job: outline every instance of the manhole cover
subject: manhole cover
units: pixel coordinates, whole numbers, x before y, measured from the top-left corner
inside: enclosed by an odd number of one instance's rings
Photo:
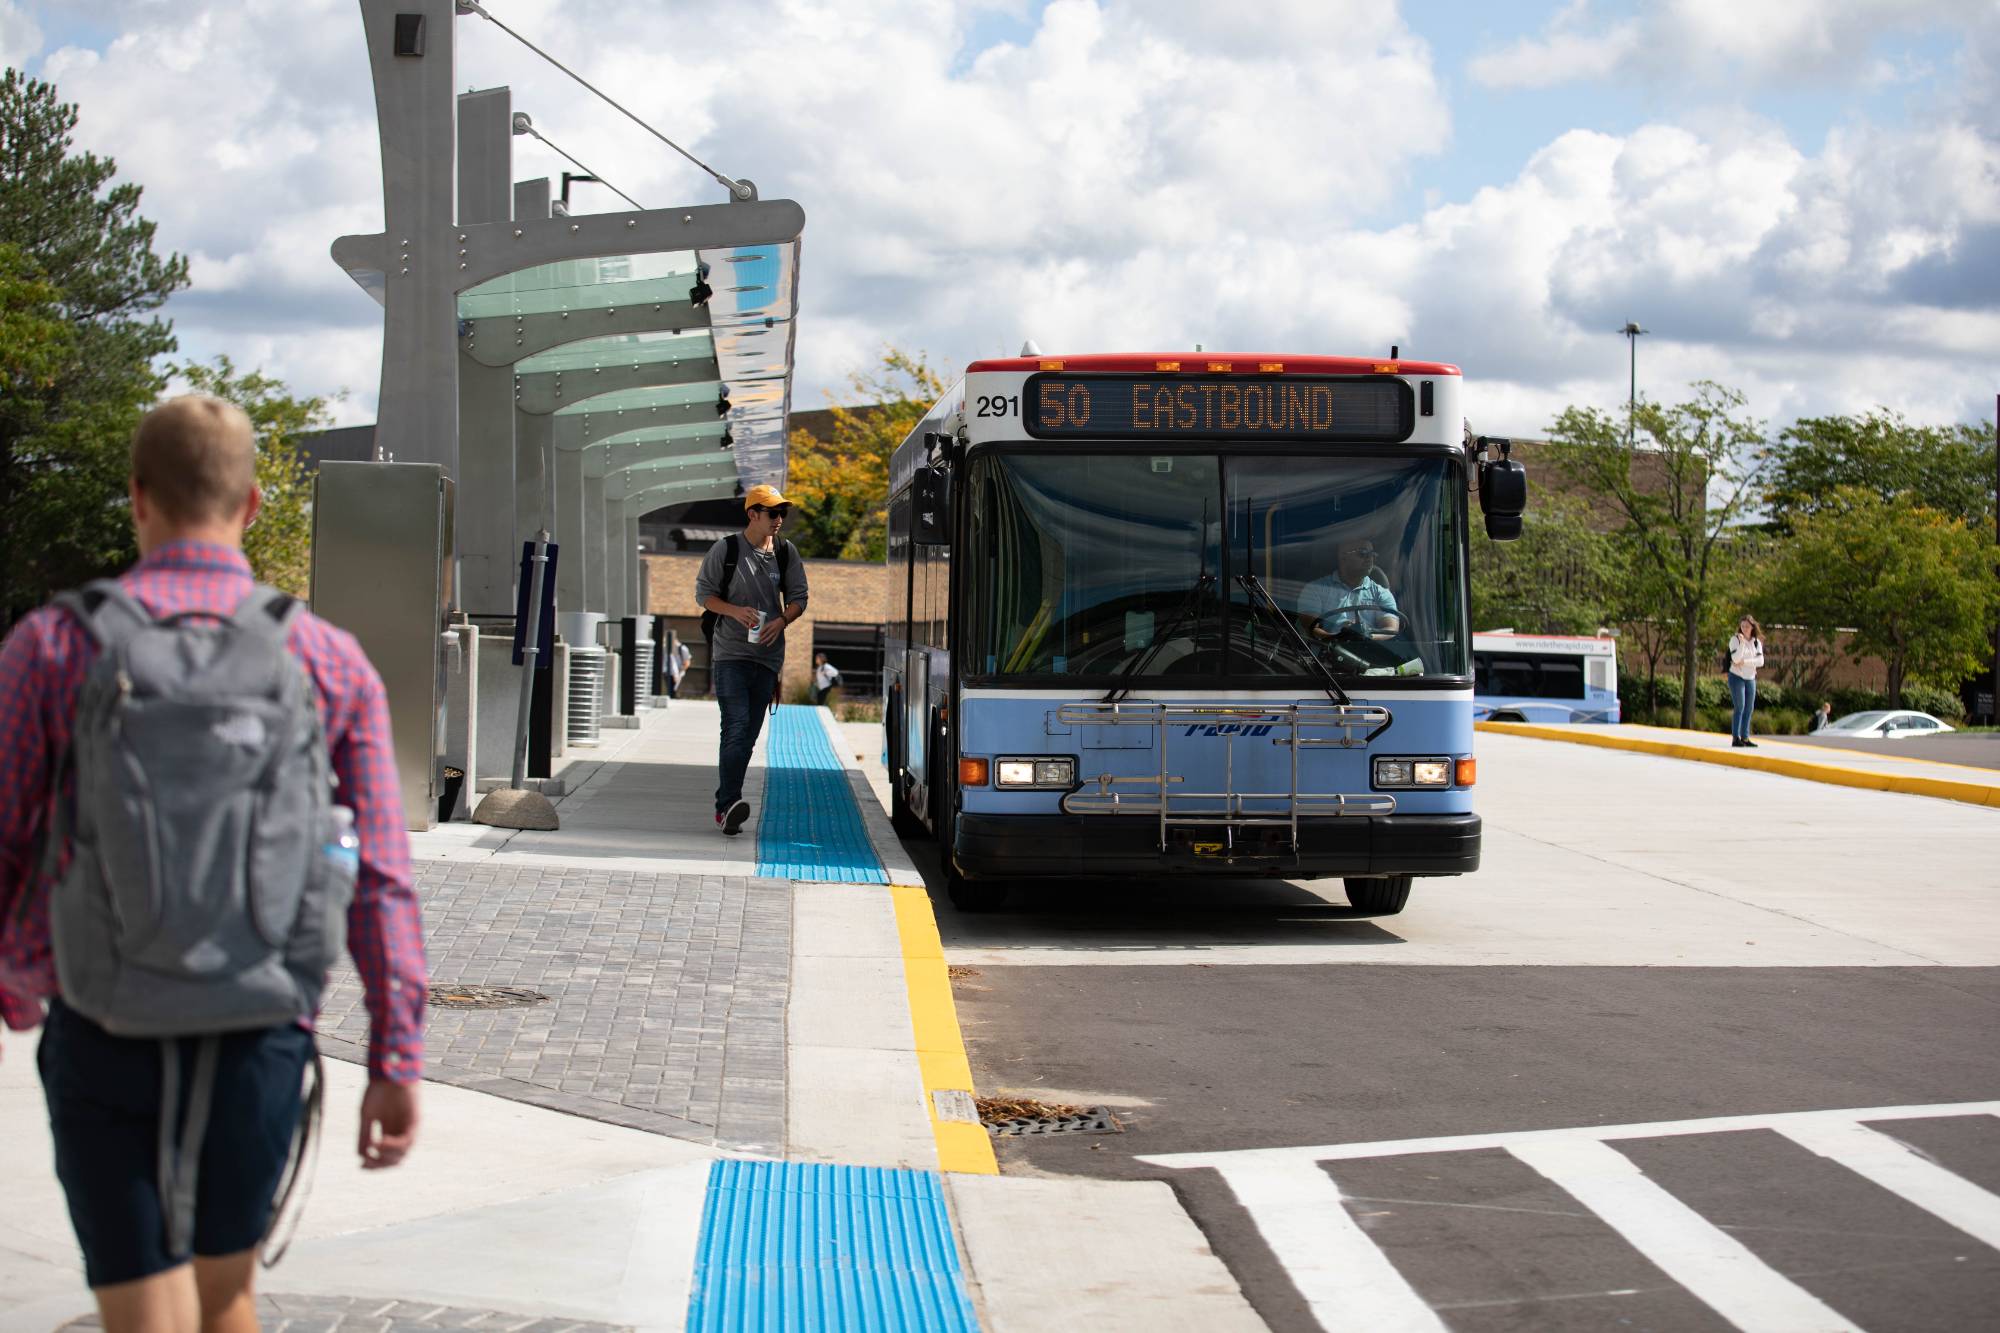
[[[1124,1128],[1105,1106],[1090,1107],[1041,1103],[1031,1099],[994,1097],[977,1099],[981,1121],[993,1136],[1036,1136],[1060,1133],[1120,1133]]]
[[[428,988],[428,1003],[434,1006],[467,1009],[486,1009],[527,1006],[548,1001],[549,997],[526,986],[493,986],[435,983]]]

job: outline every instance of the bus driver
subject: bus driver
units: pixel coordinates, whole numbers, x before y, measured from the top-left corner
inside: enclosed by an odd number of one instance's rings
[[[1362,536],[1343,537],[1336,547],[1337,571],[1310,583],[1301,592],[1298,609],[1315,637],[1331,638],[1349,625],[1371,639],[1388,639],[1400,631],[1401,617],[1393,593],[1375,577],[1377,552],[1373,540]]]

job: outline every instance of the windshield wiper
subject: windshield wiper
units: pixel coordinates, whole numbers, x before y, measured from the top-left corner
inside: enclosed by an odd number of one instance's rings
[[[1245,570],[1237,576],[1237,582],[1250,596],[1253,610],[1260,602],[1284,627],[1302,654],[1312,665],[1324,682],[1324,689],[1336,704],[1345,707],[1353,703],[1334,675],[1291,618],[1286,615],[1255,573],[1254,548],[1254,525],[1249,518],[1255,511],[1255,499],[1247,499],[1245,514]]]

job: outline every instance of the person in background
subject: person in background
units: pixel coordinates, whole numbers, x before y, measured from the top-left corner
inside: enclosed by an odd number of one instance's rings
[[[668,658],[669,699],[677,699],[679,690],[691,659],[691,652],[685,640],[675,634]]]
[[[838,668],[832,665],[824,652],[817,652],[814,658],[814,704],[823,706],[827,704],[834,691],[840,687],[842,678]]]
[[[1831,702],[1823,701],[1818,710],[1814,712],[1809,721],[1808,728],[1809,733],[1815,733],[1827,727],[1831,720]]]
[[[1729,664],[1727,677],[1733,705],[1732,746],[1739,748],[1758,748],[1750,738],[1752,717],[1756,700],[1756,676],[1765,659],[1760,627],[1754,617],[1746,615],[1740,619],[1737,631],[1729,640],[1727,649]]]
[[[696,577],[697,602],[717,617],[711,647],[712,692],[720,708],[719,781],[715,796],[715,822],[725,835],[737,836],[751,811],[742,794],[743,780],[767,710],[775,706],[785,649],[783,633],[806,609],[809,591],[806,572],[791,543],[781,536],[792,505],[775,487],[762,483],[750,487],[745,497],[744,532],[720,539],[707,554]],[[729,571],[731,545],[736,546],[733,572]]]

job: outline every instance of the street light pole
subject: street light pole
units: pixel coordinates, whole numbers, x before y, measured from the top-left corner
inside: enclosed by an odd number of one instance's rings
[[[1618,331],[1627,338],[1630,350],[1630,382],[1628,390],[1628,434],[1627,443],[1628,449],[1633,446],[1634,438],[1636,401],[1636,338],[1649,332],[1634,321],[1629,322]]]

